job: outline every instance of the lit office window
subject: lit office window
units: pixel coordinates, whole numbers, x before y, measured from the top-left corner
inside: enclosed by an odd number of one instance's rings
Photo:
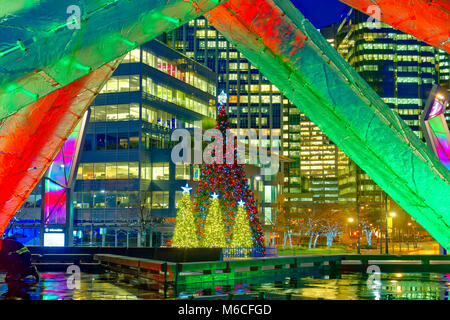
[[[130,81],[128,74],[127,76],[120,76],[116,77],[118,82],[118,91],[121,92],[127,92],[129,91]]]
[[[119,179],[128,179],[128,163],[118,163],[117,166],[117,173],[116,178]]]
[[[129,165],[129,178],[132,179],[138,179],[139,177],[139,167],[137,162],[130,162]]]
[[[129,138],[129,149],[137,149],[139,146],[139,133],[137,132],[131,132]]]
[[[272,208],[268,207],[264,207],[264,224],[268,225],[273,223],[272,218]]]
[[[153,180],[169,180],[169,163],[165,162],[166,163],[153,163],[152,168],[152,174]]]
[[[169,192],[167,191],[153,191],[152,194],[152,208],[167,208],[170,206],[168,205],[169,199]]]
[[[117,164],[115,163],[106,163],[106,179],[116,179],[117,175]]]
[[[175,165],[175,179],[180,180],[190,180],[190,164],[178,163],[176,164]]]
[[[129,57],[129,61],[132,62],[140,62],[140,49],[138,48],[133,50],[128,53]]]
[[[146,163],[144,162],[142,163],[141,164],[141,179],[150,180],[152,179],[151,174],[151,167],[150,163]]]
[[[106,106],[104,106],[98,105],[100,106],[95,106],[93,109],[94,117],[96,122],[106,121]]]
[[[85,180],[89,179],[93,179],[94,177],[94,171],[93,164],[91,163],[85,163],[84,165],[83,163],[82,169],[83,179]],[[81,164],[80,165],[81,167]]]
[[[118,145],[118,149],[128,149],[129,141],[129,134],[127,133],[119,132],[118,135],[118,140],[119,144]]]
[[[94,179],[104,179],[106,178],[106,174],[105,163],[94,163]]]

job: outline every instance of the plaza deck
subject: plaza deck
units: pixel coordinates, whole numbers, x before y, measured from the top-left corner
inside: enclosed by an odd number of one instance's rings
[[[315,269],[340,271],[344,270],[361,271],[366,271],[368,265],[378,265],[382,271],[396,272],[397,270],[408,271],[417,271],[438,272],[450,269],[450,256],[428,255],[316,255],[294,256],[274,257],[250,259],[240,259],[224,261],[189,262],[177,263],[107,254],[98,254],[93,257],[107,270],[114,272],[130,275],[135,278],[151,280],[167,286],[176,287],[199,283],[221,283],[257,277],[286,276],[293,272],[307,272]]]

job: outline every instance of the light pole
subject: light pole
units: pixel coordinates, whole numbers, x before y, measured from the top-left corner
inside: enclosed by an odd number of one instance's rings
[[[392,248],[394,252],[395,245],[394,240],[395,234],[393,224],[393,218],[397,217],[395,212],[390,212],[389,215],[391,217],[392,221]]]
[[[358,165],[356,168],[356,207],[357,225],[357,253],[359,256],[360,252],[360,228],[359,205],[359,184],[358,182],[359,178]]]
[[[352,245],[352,237],[351,239],[352,233],[352,229],[351,225],[354,221],[355,220],[351,217],[347,219],[349,227],[349,237]]]
[[[385,207],[385,254],[389,254],[388,243],[388,207],[387,194],[386,192],[382,192],[384,193]]]

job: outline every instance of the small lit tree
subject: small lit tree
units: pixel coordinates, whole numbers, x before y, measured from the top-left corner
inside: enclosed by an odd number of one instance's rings
[[[172,241],[174,247],[189,247],[187,248],[199,247],[199,241],[197,235],[196,224],[194,215],[193,206],[190,197],[190,193],[191,188],[186,184],[186,186],[182,187],[183,191],[183,195],[178,204],[178,208],[175,227],[174,234]]]
[[[207,212],[204,230],[205,230],[205,234],[203,242],[203,247],[226,247],[227,245],[225,233],[225,229],[224,216],[221,209],[220,203],[218,199],[218,195],[215,193],[213,193],[212,198],[213,199],[209,207]]]
[[[240,200],[238,204],[238,209],[233,229],[232,238],[232,247],[243,247],[248,248],[253,246],[253,242],[251,239],[252,234],[251,231],[246,207],[244,201]]]
[[[374,229],[371,224],[367,221],[363,221],[360,223],[362,230],[362,232],[365,234],[367,242],[367,245],[370,246],[372,245],[372,237],[374,230]]]

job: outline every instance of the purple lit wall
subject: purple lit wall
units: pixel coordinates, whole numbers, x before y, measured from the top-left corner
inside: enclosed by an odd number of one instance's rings
[[[432,91],[428,100],[421,119],[423,131],[428,145],[446,167],[450,170],[450,135],[447,123],[445,117],[445,112],[449,102],[449,96],[447,90],[442,89],[438,86],[435,86]]]
[[[77,167],[78,157],[84,130],[88,117],[88,112],[86,112],[82,119],[71,133],[45,175],[44,186],[43,225],[46,227],[53,225],[66,225],[68,214],[72,211],[70,197],[70,189],[73,184],[75,173]]]

